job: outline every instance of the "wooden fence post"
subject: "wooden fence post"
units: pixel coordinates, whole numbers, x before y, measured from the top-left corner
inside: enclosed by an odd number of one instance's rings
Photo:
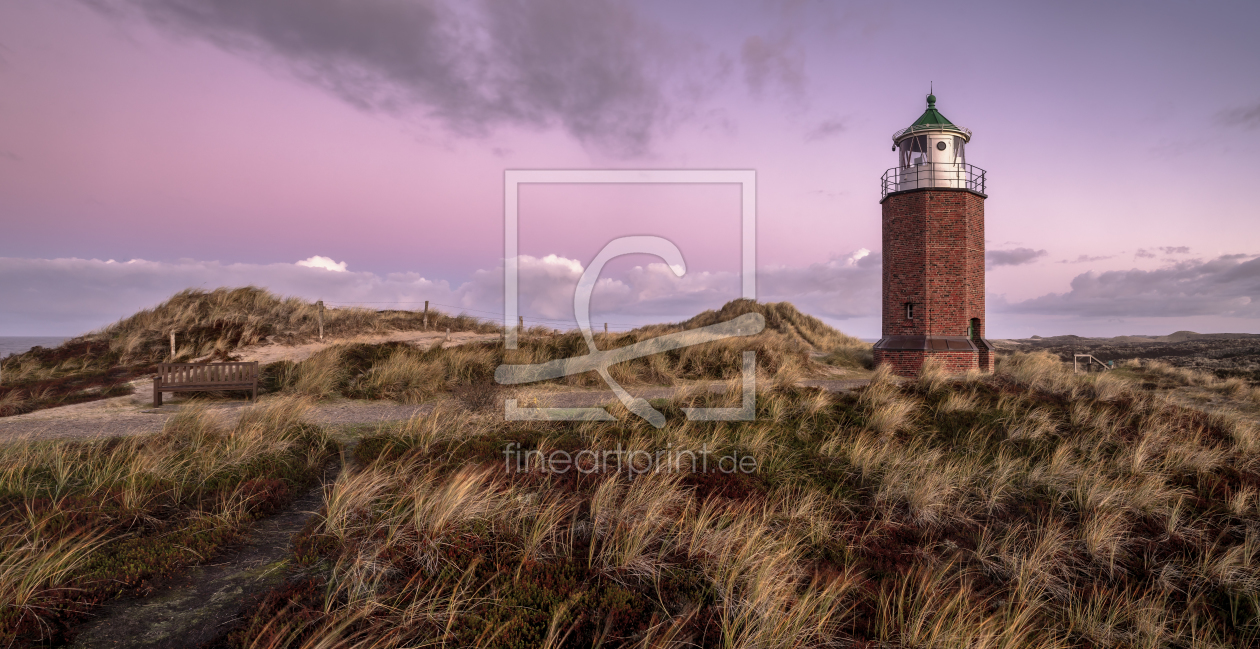
[[[424,309],[423,322],[422,326],[423,330],[427,330],[428,326],[428,320],[429,302],[427,299],[424,303]]]
[[[324,325],[323,321],[324,309],[324,304],[321,300],[316,302],[317,312],[317,318],[319,333],[319,338],[321,342],[324,340]]]
[[[608,324],[606,321],[604,324],[604,332],[606,336],[608,333]]]
[[[518,332],[524,333],[523,332],[523,316],[518,316]]]

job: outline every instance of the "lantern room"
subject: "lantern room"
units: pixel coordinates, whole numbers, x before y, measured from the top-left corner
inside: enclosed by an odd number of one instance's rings
[[[966,146],[972,135],[970,130],[953,124],[938,111],[935,94],[928,94],[926,111],[910,126],[893,133],[893,150],[898,153],[898,166],[885,173],[883,194],[927,188],[967,189],[984,194],[984,171],[966,163]]]

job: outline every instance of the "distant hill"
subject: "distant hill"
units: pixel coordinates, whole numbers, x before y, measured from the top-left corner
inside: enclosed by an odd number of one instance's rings
[[[1075,335],[1062,335],[1046,337],[1035,335],[1025,339],[1001,339],[1010,342],[1027,342],[1037,344],[1059,344],[1076,342],[1123,344],[1160,343],[1177,343],[1196,340],[1239,340],[1260,338],[1260,334],[1240,333],[1215,333],[1203,334],[1191,331],[1181,330],[1168,335],[1126,335],[1111,337],[1086,337]]]
[[[1055,354],[1065,361],[1072,361],[1073,354],[1088,353],[1103,361],[1120,361],[1139,358],[1163,361],[1175,366],[1211,372],[1222,378],[1236,376],[1260,382],[1260,334],[1238,333],[1219,333],[1203,334],[1185,330],[1166,335],[1131,335],[1106,338],[1093,338],[1071,335],[1045,337],[1035,336],[1025,339],[992,339],[1000,354],[1022,351],[1047,351]]]
[[[1232,340],[1237,339],[1260,338],[1260,334],[1234,333],[1217,333],[1203,334],[1185,330],[1162,336],[1142,336],[1138,335],[1114,337],[1108,340],[1117,343],[1169,342],[1173,343],[1194,340]]]

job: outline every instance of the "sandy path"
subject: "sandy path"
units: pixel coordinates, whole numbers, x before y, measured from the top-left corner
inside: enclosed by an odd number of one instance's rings
[[[151,408],[151,386],[148,391],[122,397],[37,411],[33,413],[0,419],[0,442],[27,438],[56,439],[130,435],[160,432],[165,424],[188,400],[184,399],[170,400],[159,409]],[[365,424],[404,420],[429,412],[435,404],[405,405],[384,401],[365,401],[337,400],[314,405],[307,414],[306,420],[318,425]],[[250,405],[248,401],[206,401],[209,412],[213,414],[227,427],[234,424],[242,409]]]
[[[151,381],[147,381],[148,392],[84,403],[41,410],[22,415],[0,418],[0,441],[30,437],[44,439],[140,434],[160,431],[169,415],[150,415],[141,412],[145,405],[151,405]]]
[[[159,432],[167,420],[189,401],[185,399],[168,400],[162,408],[154,409],[151,404],[151,383],[146,383],[147,388],[133,395],[50,409],[0,419],[0,442],[26,438],[55,439],[129,435]],[[333,400],[314,405],[305,418],[312,423],[325,426],[372,424],[407,420],[415,416],[429,413],[440,401],[417,405],[407,405],[384,401]],[[592,407],[616,402],[616,395],[609,390],[568,388],[563,386],[546,386],[540,388],[504,391],[504,397],[517,397],[522,407]],[[248,401],[208,401],[208,410],[218,416],[225,426],[232,425]],[[626,389],[633,395],[647,399],[671,398],[680,391],[695,386],[633,386]],[[845,392],[865,385],[869,380],[806,380],[801,385],[822,388],[830,392]],[[729,389],[730,382],[709,382],[704,389],[720,393]]]
[[[253,525],[243,543],[227,548],[208,562],[169,578],[158,578],[150,586],[153,592],[148,597],[127,596],[111,601],[93,613],[94,620],[81,626],[71,648],[88,649],[126,646],[156,649],[199,647],[228,631],[247,602],[282,584],[290,574],[290,541],[323,504],[323,488],[321,484],[310,489],[281,512],[264,518]],[[334,479],[336,462],[326,467],[323,485]]]
[[[183,394],[157,409],[152,408],[152,378],[131,381],[136,391],[132,395],[42,410],[22,415],[0,418],[0,442],[26,438],[55,439],[129,435],[159,432],[168,420],[188,399]],[[437,332],[408,331],[334,339],[299,345],[266,344],[241,348],[233,353],[243,360],[265,364],[282,360],[300,361],[331,345],[350,343],[406,342],[424,348],[439,344],[449,347],[475,342],[499,340],[499,335],[468,332]],[[405,405],[383,401],[334,400],[315,405],[307,415],[308,420],[319,425],[355,425],[405,420],[430,412],[437,402],[420,405]],[[573,388],[566,386],[539,386],[505,390],[504,396],[520,398],[522,407],[592,407],[617,401],[613,392],[606,390]],[[232,425],[248,401],[210,401],[207,408],[220,417],[224,425]],[[802,380],[804,386],[819,387],[832,392],[847,391],[866,384],[868,379],[837,379]],[[647,399],[670,398],[683,387],[638,386],[626,388],[633,394]],[[726,382],[713,382],[706,389],[723,392],[730,384]],[[846,375],[850,372],[837,370],[835,374]]]

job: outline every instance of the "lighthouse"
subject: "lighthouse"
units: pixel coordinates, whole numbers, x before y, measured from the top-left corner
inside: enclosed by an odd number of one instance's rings
[[[898,164],[882,176],[882,337],[874,347],[875,364],[889,364],[895,373],[913,377],[928,358],[939,360],[951,373],[973,369],[993,371],[993,347],[985,338],[985,256],[984,229],[985,171],[966,162],[966,146],[972,138],[971,130],[954,125],[936,109],[936,96],[928,94],[926,111],[911,125],[892,134]]]

